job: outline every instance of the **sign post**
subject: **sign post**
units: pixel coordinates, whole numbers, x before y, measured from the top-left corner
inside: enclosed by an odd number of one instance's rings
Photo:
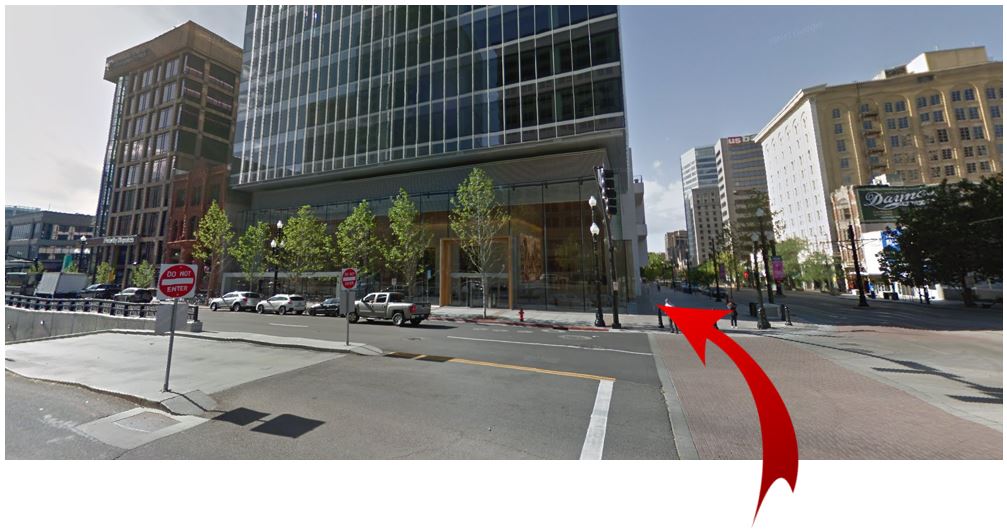
[[[346,346],[350,346],[350,333],[349,335],[350,326],[349,315],[351,311],[355,312],[355,291],[357,283],[357,270],[354,268],[344,268],[341,273],[341,285],[347,292],[346,301],[344,305],[346,309],[345,315],[346,323]]]
[[[162,264],[158,278],[157,288],[159,296],[172,299],[172,314],[166,370],[164,384],[162,392],[169,392],[169,380],[175,332],[175,320],[177,313],[177,306],[179,299],[187,298],[195,291],[197,267],[192,264]]]

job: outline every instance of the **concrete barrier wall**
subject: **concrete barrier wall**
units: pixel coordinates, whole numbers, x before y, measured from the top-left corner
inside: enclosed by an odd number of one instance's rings
[[[11,342],[65,335],[87,333],[113,329],[154,330],[155,322],[154,318],[145,318],[114,316],[92,313],[30,310],[9,307],[5,307],[5,342]],[[201,322],[189,322],[186,329],[195,332],[201,332]]]

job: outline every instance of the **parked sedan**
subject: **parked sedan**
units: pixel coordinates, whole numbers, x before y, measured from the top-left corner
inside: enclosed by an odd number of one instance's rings
[[[94,299],[111,299],[120,291],[120,287],[112,284],[92,284],[79,293],[81,298]]]
[[[340,316],[340,302],[339,298],[334,297],[332,298],[328,298],[321,302],[313,305],[308,309],[308,313],[313,316],[317,315],[334,316]]]
[[[155,290],[151,288],[144,288],[130,287],[114,295],[113,298],[116,301],[138,303],[149,303],[156,298]]]
[[[303,296],[294,294],[279,294],[259,302],[256,307],[256,311],[261,314],[265,312],[269,312],[282,315],[291,312],[301,315],[306,309],[306,303]]]
[[[251,310],[256,308],[261,299],[260,294],[255,292],[241,291],[235,291],[224,294],[220,297],[212,299],[209,304],[210,310],[215,311],[219,308],[227,308],[232,311]]]

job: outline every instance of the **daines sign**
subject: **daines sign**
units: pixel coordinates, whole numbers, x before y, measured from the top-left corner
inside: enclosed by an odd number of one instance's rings
[[[891,222],[896,221],[899,209],[910,206],[920,206],[924,205],[931,193],[925,185],[918,186],[880,186],[876,187],[870,186],[858,187],[856,191],[861,219],[861,223]]]

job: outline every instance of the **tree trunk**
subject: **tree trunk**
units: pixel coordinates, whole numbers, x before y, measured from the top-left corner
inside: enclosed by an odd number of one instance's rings
[[[959,276],[961,283],[961,290],[963,302],[966,307],[975,307],[976,305],[973,299],[971,291],[967,284],[966,274],[962,272]]]
[[[481,274],[482,284],[482,288],[483,310],[483,317],[487,319],[488,313],[488,300],[487,283],[488,277],[486,273]]]

